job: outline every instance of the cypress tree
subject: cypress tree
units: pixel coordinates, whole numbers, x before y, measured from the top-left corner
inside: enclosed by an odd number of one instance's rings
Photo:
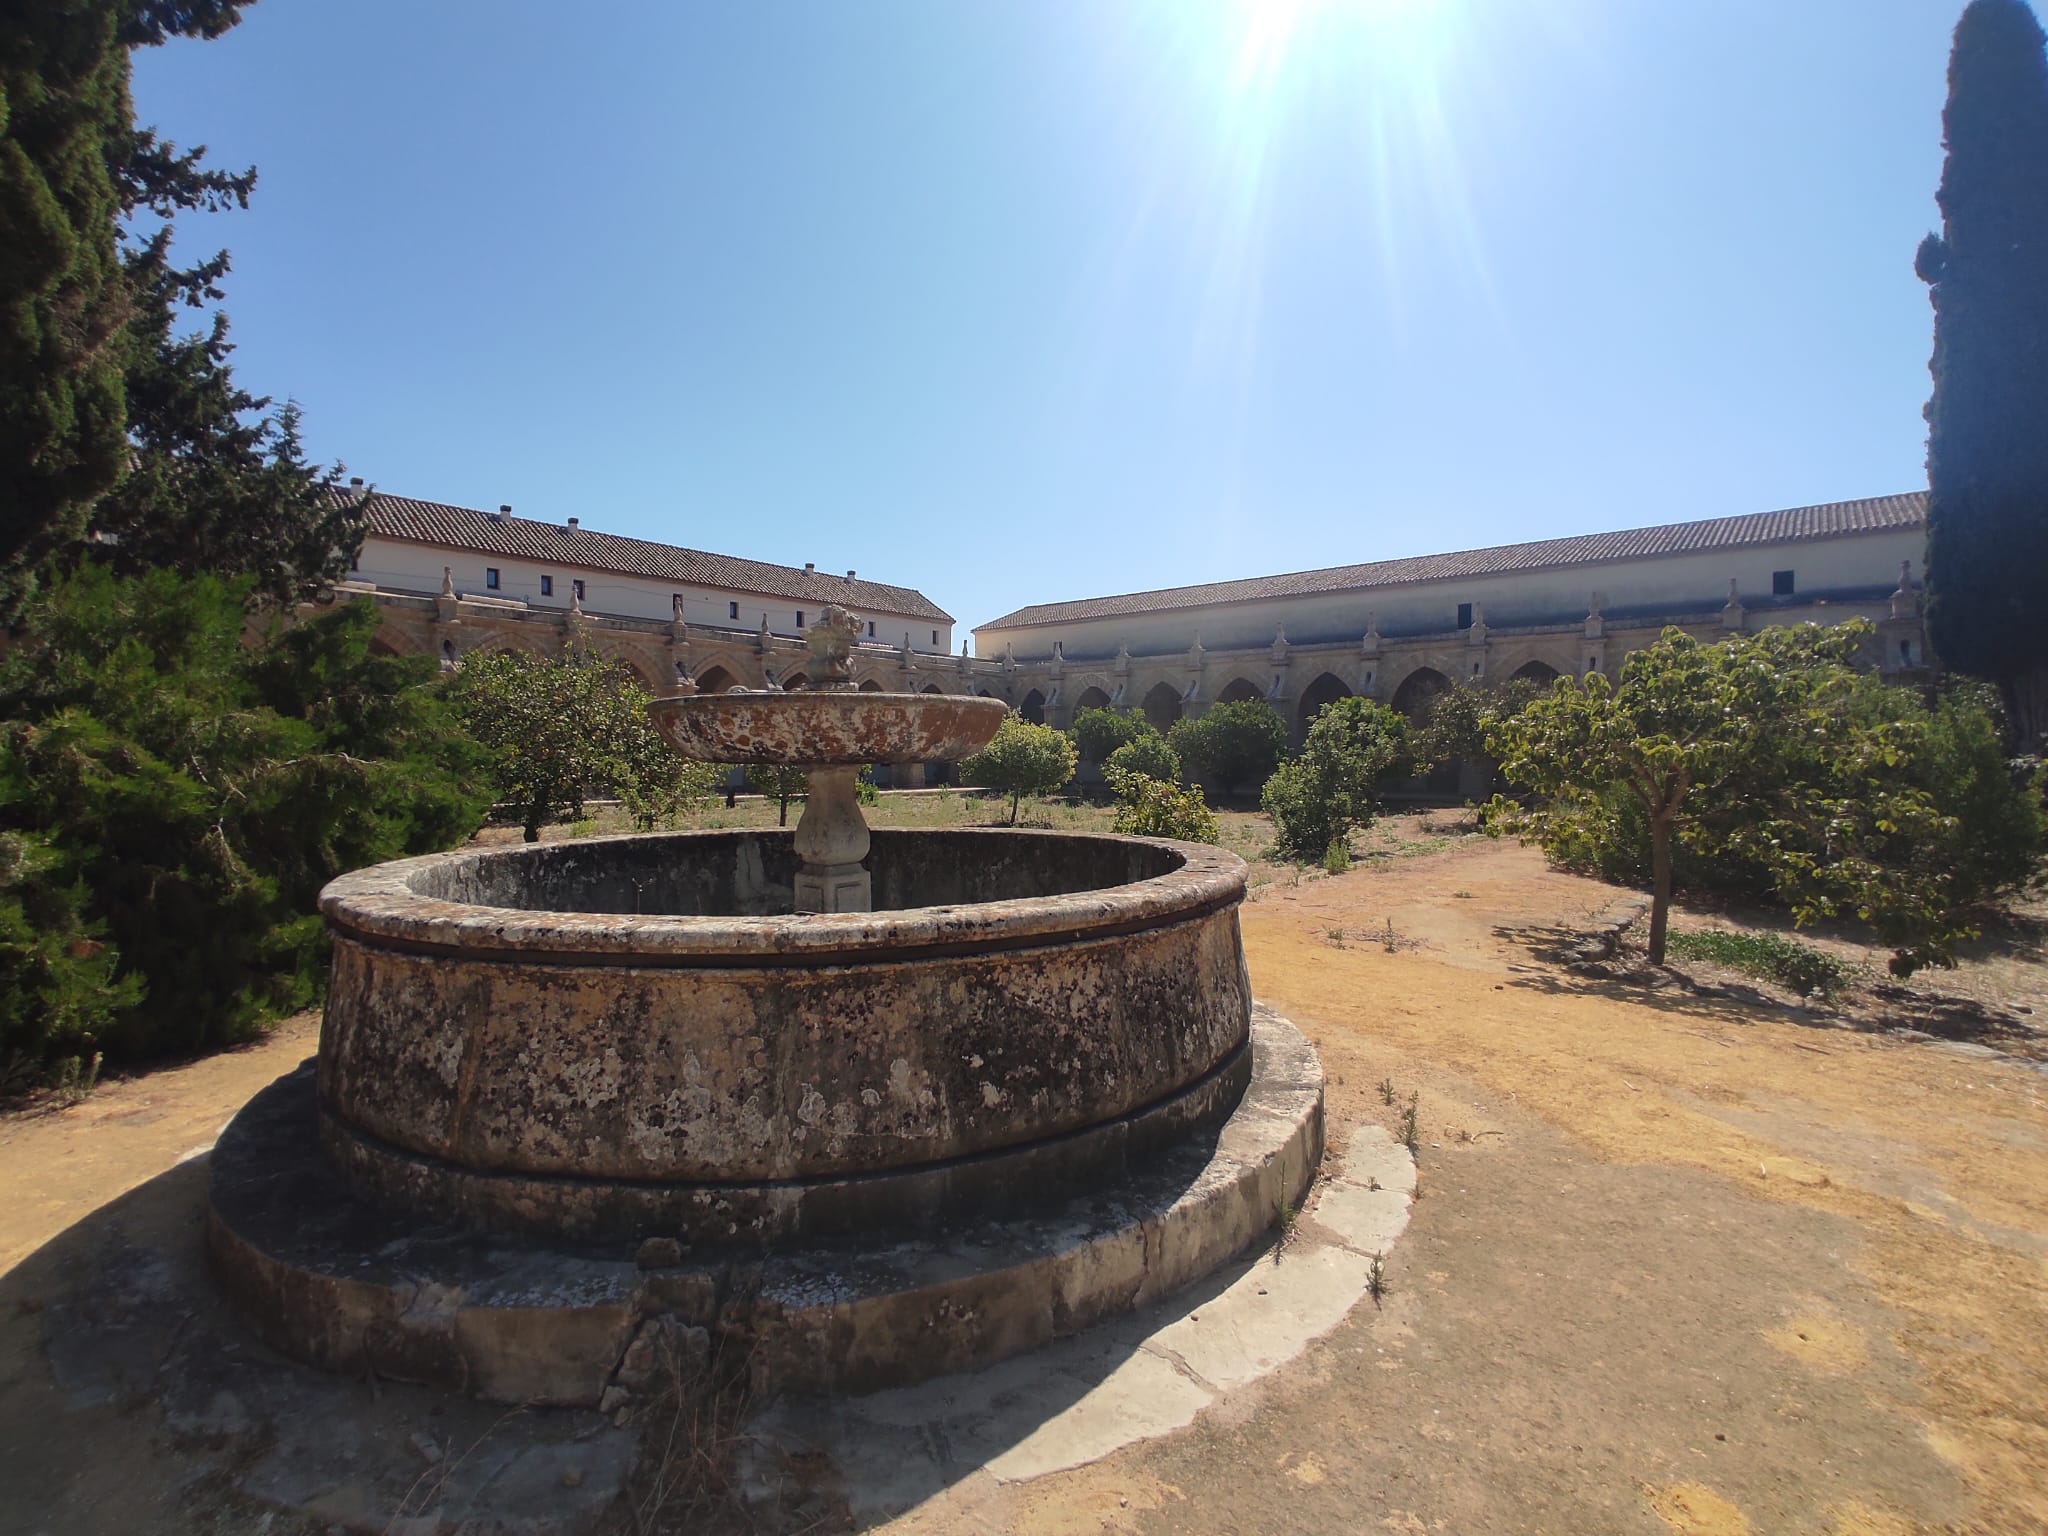
[[[119,335],[126,313],[126,290],[115,244],[120,200],[113,160],[133,121],[128,94],[128,57],[117,30],[125,18],[108,0],[0,0],[0,616],[17,611],[39,561],[80,537],[90,503],[114,483],[121,469],[125,415]]]
[[[2023,0],[1971,0],[1955,29],[1943,123],[1946,158],[1937,199],[1944,227],[1921,243],[1915,269],[1930,284],[1935,324],[1929,423],[1928,625],[1934,648],[1948,666],[1998,684],[2021,748],[2038,751],[2048,733],[2048,55],[2041,26]]]

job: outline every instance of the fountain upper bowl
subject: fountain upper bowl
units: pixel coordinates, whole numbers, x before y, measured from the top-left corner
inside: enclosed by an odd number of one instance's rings
[[[736,691],[661,698],[649,705],[650,716],[667,741],[686,757],[708,762],[844,766],[905,761],[952,762],[976,752],[992,738],[1009,708],[1002,700],[985,697],[808,689],[785,692]]]

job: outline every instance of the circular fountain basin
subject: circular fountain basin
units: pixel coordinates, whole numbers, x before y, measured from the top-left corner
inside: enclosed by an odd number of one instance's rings
[[[1092,1189],[1231,1113],[1250,1073],[1250,1000],[1236,917],[1247,879],[1243,862],[1215,847],[1132,838],[981,830],[875,833],[869,863],[878,911],[786,916],[798,859],[786,832],[675,833],[461,852],[383,865],[335,880],[321,897],[335,945],[317,1085],[328,1155],[355,1186],[384,1200],[491,1229],[574,1237],[676,1236],[711,1243],[923,1227],[964,1211],[984,1215]],[[876,695],[812,695],[793,700],[874,700]]]
[[[979,750],[993,736],[1009,709],[1003,701],[984,697],[807,689],[788,692],[735,691],[658,699],[649,704],[649,714],[667,741],[683,756],[708,762],[848,766],[901,761],[949,763]]]

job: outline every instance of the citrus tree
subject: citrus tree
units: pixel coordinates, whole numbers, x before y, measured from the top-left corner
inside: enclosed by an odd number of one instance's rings
[[[1121,746],[1148,733],[1157,734],[1155,729],[1141,712],[1107,707],[1090,707],[1077,711],[1071,733],[1081,762],[1103,763]]]
[[[2038,796],[2006,775],[1974,772],[1966,795],[1935,780],[1994,738],[1988,726],[1927,709],[1913,695],[1858,673],[1852,664],[1871,627],[1860,622],[1827,628],[1802,624],[1706,644],[1675,628],[1628,658],[1617,684],[1598,674],[1563,682],[1488,733],[1505,775],[1534,798],[1525,806],[1497,798],[1489,808],[1489,827],[1526,833],[1552,851],[1611,824],[1616,799],[1632,801],[1647,839],[1651,890],[1650,959],[1664,961],[1677,850],[1752,869],[1799,923],[1854,916],[1895,949],[1890,966],[1900,975],[1926,964],[1953,964],[1953,943],[1971,932],[1968,904],[2031,863],[2041,846]],[[1986,823],[2019,852],[2000,872],[1983,860]]]
[[[963,761],[958,768],[963,783],[1010,793],[1012,797],[1008,822],[1014,826],[1023,794],[1046,794],[1058,789],[1072,778],[1077,762],[1076,748],[1068,736],[1055,728],[1030,723],[1014,713],[1006,718],[985,749]]]
[[[1366,698],[1348,697],[1334,700],[1316,716],[1299,754],[1273,772],[1264,785],[1260,803],[1276,824],[1276,850],[1297,861],[1319,861],[1357,827],[1371,824],[1382,784],[1408,767],[1407,722],[1399,713]]]
[[[1287,752],[1288,730],[1284,719],[1264,700],[1239,700],[1212,705],[1201,717],[1175,722],[1166,738],[1188,773],[1206,779],[1217,792],[1225,795],[1238,786],[1264,784]]]
[[[503,799],[518,808],[526,841],[535,841],[544,822],[579,813],[586,797],[617,795],[643,826],[674,812],[708,788],[712,771],[682,758],[664,743],[646,715],[650,696],[625,667],[581,653],[558,658],[520,651],[505,651],[467,658],[456,680],[452,695],[468,733],[494,753],[497,786]]]
[[[1178,756],[1166,739],[1148,725],[1145,730],[1114,750],[1104,761],[1105,772],[1114,771],[1137,774],[1169,784],[1177,784],[1181,776],[1181,764]]]

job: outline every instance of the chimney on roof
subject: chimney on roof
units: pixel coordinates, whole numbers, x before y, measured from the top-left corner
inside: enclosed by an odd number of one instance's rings
[[[578,517],[572,516],[566,519],[566,527],[571,530],[575,530],[581,525]]]
[[[351,477],[349,483],[351,488],[357,490],[361,490],[365,483],[363,477]]]
[[[856,576],[856,569],[849,568],[846,574],[846,580],[850,582],[854,580]]]

